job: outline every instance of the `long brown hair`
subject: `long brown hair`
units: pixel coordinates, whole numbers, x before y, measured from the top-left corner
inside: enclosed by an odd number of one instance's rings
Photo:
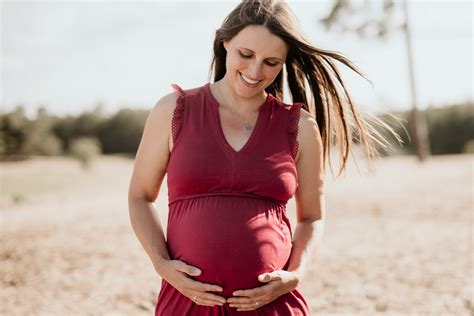
[[[340,53],[316,48],[304,35],[296,17],[284,1],[266,0],[244,0],[226,17],[221,26],[216,32],[213,47],[214,56],[212,60],[209,78],[213,76],[214,82],[222,79],[226,72],[226,51],[222,43],[231,39],[248,25],[263,25],[272,33],[278,36],[288,44],[289,50],[284,67],[266,91],[283,101],[284,69],[287,75],[286,80],[293,103],[302,102],[305,109],[314,115],[319,128],[323,144],[323,157],[325,167],[330,152],[329,147],[333,144],[339,144],[340,163],[339,176],[345,168],[353,141],[363,143],[369,163],[379,155],[376,145],[385,148],[389,147],[389,142],[370,124],[369,120],[380,126],[386,128],[400,141],[399,136],[386,124],[375,116],[363,118],[359,110],[357,110],[343,82],[334,60],[342,63],[370,82],[358,68],[346,57]]]

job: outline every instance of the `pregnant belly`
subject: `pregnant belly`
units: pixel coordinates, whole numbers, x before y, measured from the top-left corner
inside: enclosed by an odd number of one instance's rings
[[[202,273],[193,279],[203,282],[222,286],[224,290],[220,295],[229,298],[234,290],[252,288],[263,285],[257,278],[259,274],[285,268],[289,259],[292,247],[290,222],[286,216],[284,206],[274,202],[255,198],[246,198],[231,196],[205,196],[197,198],[178,201],[170,205],[167,233],[167,243],[171,258],[183,261],[201,269]]]

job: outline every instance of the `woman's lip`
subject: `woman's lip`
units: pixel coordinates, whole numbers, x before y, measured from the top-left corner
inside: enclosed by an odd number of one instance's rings
[[[243,77],[242,73],[239,72],[239,74],[243,83],[248,86],[251,87],[255,87],[259,85],[261,81],[260,79],[259,82],[255,84],[251,84],[247,82],[243,79]]]

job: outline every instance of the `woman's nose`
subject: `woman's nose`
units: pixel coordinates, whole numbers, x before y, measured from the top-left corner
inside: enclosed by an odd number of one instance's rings
[[[249,75],[252,77],[249,79],[255,80],[259,80],[260,78],[260,67],[261,69],[260,63],[256,62],[254,62],[249,65]]]

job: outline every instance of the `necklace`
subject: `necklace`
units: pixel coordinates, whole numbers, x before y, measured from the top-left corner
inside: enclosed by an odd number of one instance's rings
[[[246,133],[251,133],[254,127],[248,120],[245,120],[244,124],[242,128],[242,130]],[[222,99],[225,101],[225,99],[221,90],[220,85],[218,85],[219,94],[220,94]],[[232,109],[231,111],[233,112]],[[226,103],[227,105],[227,102]],[[229,107],[230,109],[230,106]]]

